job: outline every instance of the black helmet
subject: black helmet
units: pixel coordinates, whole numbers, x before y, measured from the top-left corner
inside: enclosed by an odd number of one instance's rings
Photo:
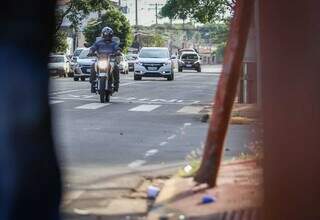
[[[103,39],[107,40],[111,40],[113,36],[114,32],[113,32],[112,28],[108,27],[104,27],[101,32],[101,35]]]

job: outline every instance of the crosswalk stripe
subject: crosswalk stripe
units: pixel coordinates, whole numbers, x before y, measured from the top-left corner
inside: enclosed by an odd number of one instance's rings
[[[138,112],[136,111],[145,112],[150,112],[160,107],[162,105],[140,105],[134,108],[128,110],[130,111],[134,111]]]
[[[147,162],[144,160],[137,160],[135,161],[134,161],[127,166],[130,168],[137,168],[141,166]]]
[[[189,114],[197,114],[202,110],[205,108],[202,106],[186,106],[177,111],[178,113]]]
[[[63,103],[64,101],[50,100],[49,103],[50,104],[52,105],[55,104]]]
[[[75,109],[84,109],[93,110],[101,108],[109,105],[109,103],[106,104],[102,103],[91,103],[89,104],[88,104],[76,107]]]

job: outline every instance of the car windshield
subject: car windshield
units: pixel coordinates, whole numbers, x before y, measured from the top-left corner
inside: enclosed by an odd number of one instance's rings
[[[137,56],[135,55],[127,55],[127,60],[131,60],[130,61],[138,59],[137,58]]]
[[[76,49],[74,52],[74,56],[78,57],[81,53],[83,50],[84,49]]]
[[[50,57],[50,63],[63,63],[64,61],[64,57],[60,56],[52,56],[54,57]]]
[[[86,49],[82,50],[82,51],[79,56],[80,59],[85,59],[90,57],[88,55],[90,50],[89,49]]]
[[[182,59],[188,59],[193,60],[198,59],[198,58],[197,54],[183,54],[181,58]]]
[[[142,49],[139,55],[140,58],[169,58],[169,54],[168,50],[162,49]]]

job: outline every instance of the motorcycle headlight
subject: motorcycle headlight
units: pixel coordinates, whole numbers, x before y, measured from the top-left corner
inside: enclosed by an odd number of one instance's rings
[[[98,61],[98,65],[99,69],[106,69],[108,66],[108,61],[106,60],[100,60],[102,61]]]

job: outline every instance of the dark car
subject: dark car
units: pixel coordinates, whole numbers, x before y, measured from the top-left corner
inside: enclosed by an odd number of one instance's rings
[[[182,54],[181,54],[180,58],[178,62],[178,71],[181,72],[184,70],[182,69],[192,69],[198,71],[196,72],[201,72],[201,59],[199,55],[195,52],[187,52]]]

